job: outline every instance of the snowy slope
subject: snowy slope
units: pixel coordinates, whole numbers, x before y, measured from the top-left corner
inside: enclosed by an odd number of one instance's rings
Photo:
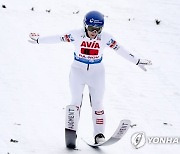
[[[75,0],[45,0],[22,0],[3,0],[0,4],[5,4],[7,8],[0,8],[0,103],[0,154],[33,154],[84,153],[101,153],[105,154],[116,153],[130,154],[131,153],[144,153],[148,154],[155,153],[178,153],[180,150],[180,144],[176,145],[159,145],[149,144],[138,150],[134,149],[130,142],[131,135],[135,132],[144,131],[147,136],[173,136],[180,137],[180,71],[179,67],[180,63],[180,22],[179,18],[180,12],[180,0],[110,0]],[[72,29],[81,27],[84,14],[91,10],[98,10],[105,14],[106,21],[104,30],[114,35],[124,47],[139,57],[153,60],[153,65],[147,68],[147,73],[143,71],[114,53],[109,49],[105,49],[104,62],[106,69],[106,91],[104,101],[104,105],[106,109],[106,119],[107,123],[106,134],[107,138],[111,135],[121,119],[130,119],[136,126],[130,129],[121,141],[114,145],[96,150],[89,147],[80,139],[82,136],[86,138],[92,138],[91,110],[89,105],[88,92],[86,87],[84,94],[83,105],[79,127],[78,147],[82,150],[78,151],[69,151],[65,148],[64,135],[64,121],[65,107],[70,101],[70,94],[68,84],[68,77],[71,63],[73,59],[73,53],[74,47],[70,44],[64,43],[53,45],[35,45],[28,42],[28,36],[30,32],[39,32],[42,36],[56,34],[61,34]],[[155,19],[161,20],[160,26],[155,24]],[[51,9],[50,14],[45,11]],[[10,142],[12,139],[19,142]],[[35,11],[30,11],[33,6]],[[80,11],[77,15],[73,13]]]

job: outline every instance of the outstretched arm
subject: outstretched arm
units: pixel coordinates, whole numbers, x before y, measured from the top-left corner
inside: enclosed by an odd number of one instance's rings
[[[31,43],[35,43],[42,44],[40,43],[49,44],[53,44],[61,42],[69,42],[74,41],[73,36],[72,38],[71,34],[66,34],[61,36],[61,35],[50,36],[44,37],[39,37],[41,36],[37,33],[31,33],[30,32],[29,37],[32,39],[28,41]]]
[[[131,62],[139,66],[142,70],[146,71],[148,70],[144,67],[147,65],[152,65],[151,61],[149,60],[136,58],[135,56],[121,46],[115,41],[116,40],[111,39],[110,40],[107,44],[108,46],[116,51],[116,53],[120,55]]]

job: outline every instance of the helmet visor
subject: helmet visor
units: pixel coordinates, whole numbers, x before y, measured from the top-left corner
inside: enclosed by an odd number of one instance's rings
[[[88,31],[93,32],[94,31],[98,31],[96,32],[100,34],[102,30],[102,27],[96,27],[92,26],[88,26],[86,27]]]

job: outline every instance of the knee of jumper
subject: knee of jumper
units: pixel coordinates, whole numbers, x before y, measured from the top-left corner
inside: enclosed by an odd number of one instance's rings
[[[101,110],[103,107],[103,95],[100,95],[90,94],[90,102],[93,109],[97,110]]]
[[[103,101],[101,100],[93,100],[92,98],[91,102],[92,110],[100,111],[101,110],[104,108],[103,105]]]

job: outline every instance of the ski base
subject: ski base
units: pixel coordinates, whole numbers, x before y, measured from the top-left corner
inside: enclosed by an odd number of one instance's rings
[[[116,129],[114,133],[109,139],[102,143],[98,144],[87,142],[86,140],[82,139],[86,144],[90,146],[95,148],[101,146],[106,146],[111,145],[118,142],[120,140],[121,140],[124,135],[128,130],[130,126],[131,122],[130,120],[121,120],[117,129]]]
[[[75,149],[76,147],[76,137],[77,139],[76,131],[71,130],[67,129],[65,129],[65,137],[66,147],[70,149]]]

